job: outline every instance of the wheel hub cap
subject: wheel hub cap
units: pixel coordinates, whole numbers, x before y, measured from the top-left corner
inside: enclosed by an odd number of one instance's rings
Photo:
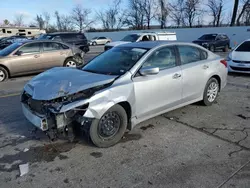
[[[66,63],[66,67],[76,67],[76,63],[73,61],[69,61]]]
[[[209,86],[207,92],[208,101],[211,102],[212,102],[216,99],[218,92],[218,84],[216,82],[212,82]]]

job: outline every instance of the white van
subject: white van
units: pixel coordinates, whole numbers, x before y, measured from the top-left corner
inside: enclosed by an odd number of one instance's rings
[[[110,49],[115,46],[117,46],[121,44],[124,44],[133,42],[148,41],[165,40],[171,41],[175,41],[177,40],[176,33],[174,32],[149,32],[145,33],[144,32],[140,33],[133,33],[126,36],[120,41],[117,41],[106,44],[104,48],[105,50],[105,51]]]

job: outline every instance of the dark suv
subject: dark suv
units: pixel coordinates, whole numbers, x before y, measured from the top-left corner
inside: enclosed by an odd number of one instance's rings
[[[227,52],[229,50],[230,46],[230,40],[228,36],[224,34],[206,34],[202,36],[197,40],[193,41],[193,43],[198,44],[208,49],[213,52],[217,50],[217,49],[221,49],[225,52]]]
[[[40,39],[45,40],[43,39],[50,40],[58,41],[66,43],[73,45],[74,45],[79,48],[86,53],[89,51],[89,47],[88,42],[84,34],[83,33],[67,32],[59,32],[55,33],[51,33],[42,35],[38,38],[38,40]]]

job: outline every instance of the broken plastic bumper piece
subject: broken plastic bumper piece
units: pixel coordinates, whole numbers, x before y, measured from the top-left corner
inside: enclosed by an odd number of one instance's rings
[[[43,131],[47,131],[49,128],[49,120],[45,117],[47,116],[42,115],[38,115],[37,113],[32,112],[26,104],[22,103],[22,107],[23,113],[28,120],[35,126],[41,130]]]

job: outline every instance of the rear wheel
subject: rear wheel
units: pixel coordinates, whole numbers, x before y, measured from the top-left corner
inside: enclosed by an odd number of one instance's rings
[[[229,47],[230,46],[226,45],[223,50],[224,52],[228,52],[229,51]]]
[[[65,61],[64,66],[67,67],[73,67],[73,68],[77,67],[77,63],[73,58],[69,58]]]
[[[213,45],[210,46],[210,51],[213,52],[215,52],[215,46]]]
[[[120,141],[126,130],[127,126],[127,116],[126,112],[122,106],[118,105],[114,105],[116,106],[111,107],[101,118],[100,120],[93,120],[93,121],[90,127],[89,134],[90,137],[93,143],[98,147],[106,148],[114,145]]]
[[[1,67],[0,68],[0,82],[2,82],[6,80],[7,78],[8,80],[8,72],[5,68]]]
[[[219,84],[217,79],[213,78],[211,78],[207,83],[204,91],[203,98],[203,103],[207,106],[211,106],[216,100],[218,96],[219,90]]]

